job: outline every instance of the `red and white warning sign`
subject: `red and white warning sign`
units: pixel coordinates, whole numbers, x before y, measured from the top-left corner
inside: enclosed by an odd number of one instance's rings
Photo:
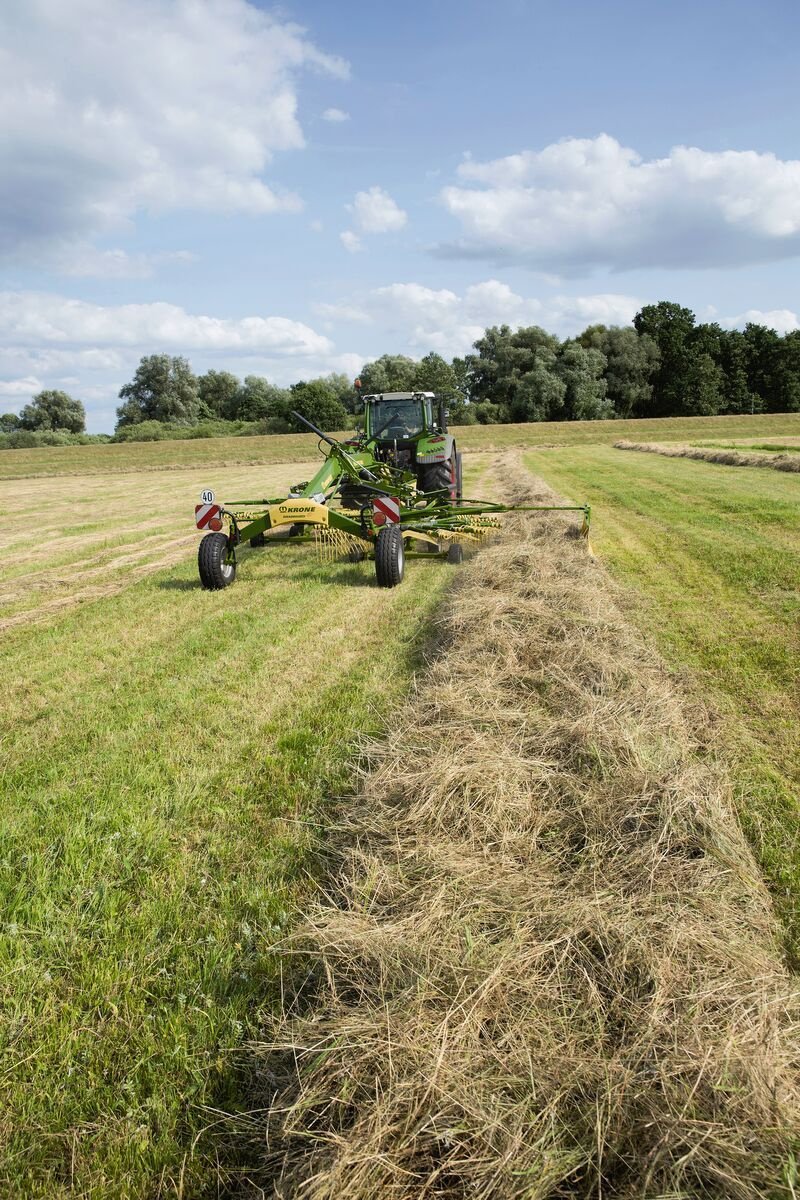
[[[195,506],[196,525],[198,529],[204,529],[208,528],[219,530],[222,524],[219,518],[221,511],[220,505],[213,503],[202,503]]]
[[[380,525],[386,523],[399,523],[400,519],[400,502],[398,498],[381,496],[375,498],[373,502],[374,523]]]

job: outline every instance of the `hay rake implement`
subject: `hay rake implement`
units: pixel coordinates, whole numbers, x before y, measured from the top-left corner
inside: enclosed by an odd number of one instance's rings
[[[212,491],[205,491],[195,510],[196,527],[207,532],[197,551],[201,584],[210,591],[227,587],[234,581],[237,569],[237,548],[248,542],[251,547],[276,546],[300,539],[311,543],[323,560],[374,558],[378,586],[393,587],[402,582],[406,558],[440,558],[456,564],[462,560],[464,546],[478,544],[499,525],[497,515],[508,512],[574,511],[582,515],[581,535],[588,536],[590,517],[589,505],[512,505],[461,498],[455,469],[450,485],[421,492],[417,473],[380,452],[368,434],[343,443],[327,435],[299,414],[293,414],[318,435],[325,461],[312,480],[295,485],[286,497],[228,501],[219,505]]]

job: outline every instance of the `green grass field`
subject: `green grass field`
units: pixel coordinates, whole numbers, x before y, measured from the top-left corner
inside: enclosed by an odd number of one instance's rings
[[[40,1198],[210,1196],[235,1185],[237,1166],[216,1126],[216,1110],[235,1107],[246,1093],[244,1044],[282,993],[279,961],[273,950],[320,874],[319,838],[332,806],[346,790],[362,732],[380,732],[424,658],[431,617],[453,571],[445,564],[411,561],[404,586],[390,593],[374,587],[372,563],[320,565],[308,547],[292,545],[245,553],[235,588],[207,594],[197,585],[192,509],[201,486],[274,493],[306,473],[315,439],[286,437],[17,451],[0,454],[4,565],[0,606],[5,692],[0,728],[3,774],[0,861],[3,1074],[0,1089],[0,1194]],[[718,750],[734,762],[741,816],[797,939],[797,748],[800,576],[799,479],[578,444],[599,435],[687,440],[686,422],[604,424],[467,428],[464,448],[523,448],[528,466],[569,497],[594,504],[593,545],[624,586],[631,613],[653,635],[667,658],[720,711]],[[725,436],[778,440],[800,432],[796,417],[700,419],[691,436],[713,436],[727,420]],[[503,489],[484,453],[467,460],[467,490]],[[533,450],[568,440],[569,448]]]
[[[38,538],[26,547],[21,524],[5,536],[12,573],[5,581],[4,702],[0,725],[3,773],[0,863],[3,1075],[0,1084],[0,1194],[30,1197],[217,1194],[218,1168],[200,1133],[215,1117],[202,1108],[235,1105],[239,1089],[237,1050],[257,1025],[259,1010],[276,1003],[281,982],[271,949],[315,876],[316,827],[349,780],[349,765],[362,732],[378,732],[421,657],[428,621],[450,569],[445,563],[420,564],[397,592],[376,589],[373,564],[320,566],[309,547],[294,544],[245,552],[237,585],[224,593],[203,593],[197,582],[192,511],[201,480],[152,472],[104,480],[105,506],[96,510],[96,478],[67,480],[47,505],[47,481],[30,481],[7,501],[39,513]],[[228,480],[236,490],[247,482],[240,470]]]
[[[721,714],[718,749],[734,764],[738,813],[768,878],[787,929],[787,943],[794,965],[800,964],[800,578],[800,480],[795,476],[752,471],[657,455],[626,453],[603,446],[527,454],[526,465],[563,494],[588,500],[593,506],[592,542],[599,556],[623,584],[631,613],[640,627],[653,634],[668,662],[684,671],[688,683]]]
[[[103,474],[157,469],[170,470],[204,467],[215,468],[308,461],[316,456],[317,439],[311,434],[260,437],[237,437],[77,447],[54,447],[0,452],[0,480],[35,476]],[[497,450],[548,445],[610,444],[622,438],[640,441],[684,441],[700,438],[778,439],[800,435],[800,414],[679,418],[644,420],[596,421],[455,427],[457,439],[464,450]]]

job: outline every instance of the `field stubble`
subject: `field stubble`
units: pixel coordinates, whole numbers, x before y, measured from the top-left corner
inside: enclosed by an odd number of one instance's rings
[[[794,1195],[792,1141],[800,1129],[795,1069],[800,995],[781,965],[770,901],[732,810],[730,791],[701,708],[682,699],[670,674],[615,608],[610,581],[559,517],[511,519],[505,537],[468,564],[442,616],[442,652],[400,715],[393,739],[375,744],[359,796],[343,808],[331,849],[332,881],[288,946],[290,964],[300,952],[313,973],[261,1048],[267,1125],[256,1114],[247,1127],[262,1165],[252,1176],[257,1193],[311,1200],[418,1200],[422,1196],[500,1198],[701,1196],[741,1200]],[[530,496],[530,485],[518,472],[515,494]]]

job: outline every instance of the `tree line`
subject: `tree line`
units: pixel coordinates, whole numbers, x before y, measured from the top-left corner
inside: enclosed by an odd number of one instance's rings
[[[563,340],[537,326],[512,329],[506,325],[490,327],[474,344],[473,353],[447,361],[433,351],[418,361],[402,355],[384,355],[362,367],[362,392],[426,390],[449,394],[452,423],[490,423],[656,417],[800,411],[800,330],[781,335],[763,325],[748,323],[744,330],[725,330],[715,322],[698,323],[692,311],[671,301],[644,306],[628,327],[591,325],[576,337]],[[351,379],[334,373],[281,388],[254,374],[242,380],[230,372],[213,370],[195,376],[186,358],[157,354],[143,357],[132,380],[120,389],[115,440],[137,440],[167,436],[212,436],[216,433],[281,433],[304,428],[291,413],[298,411],[326,431],[350,427],[360,406]],[[86,428],[84,406],[61,391],[46,390],[17,414],[0,415],[0,434],[61,432],[80,436]]]

